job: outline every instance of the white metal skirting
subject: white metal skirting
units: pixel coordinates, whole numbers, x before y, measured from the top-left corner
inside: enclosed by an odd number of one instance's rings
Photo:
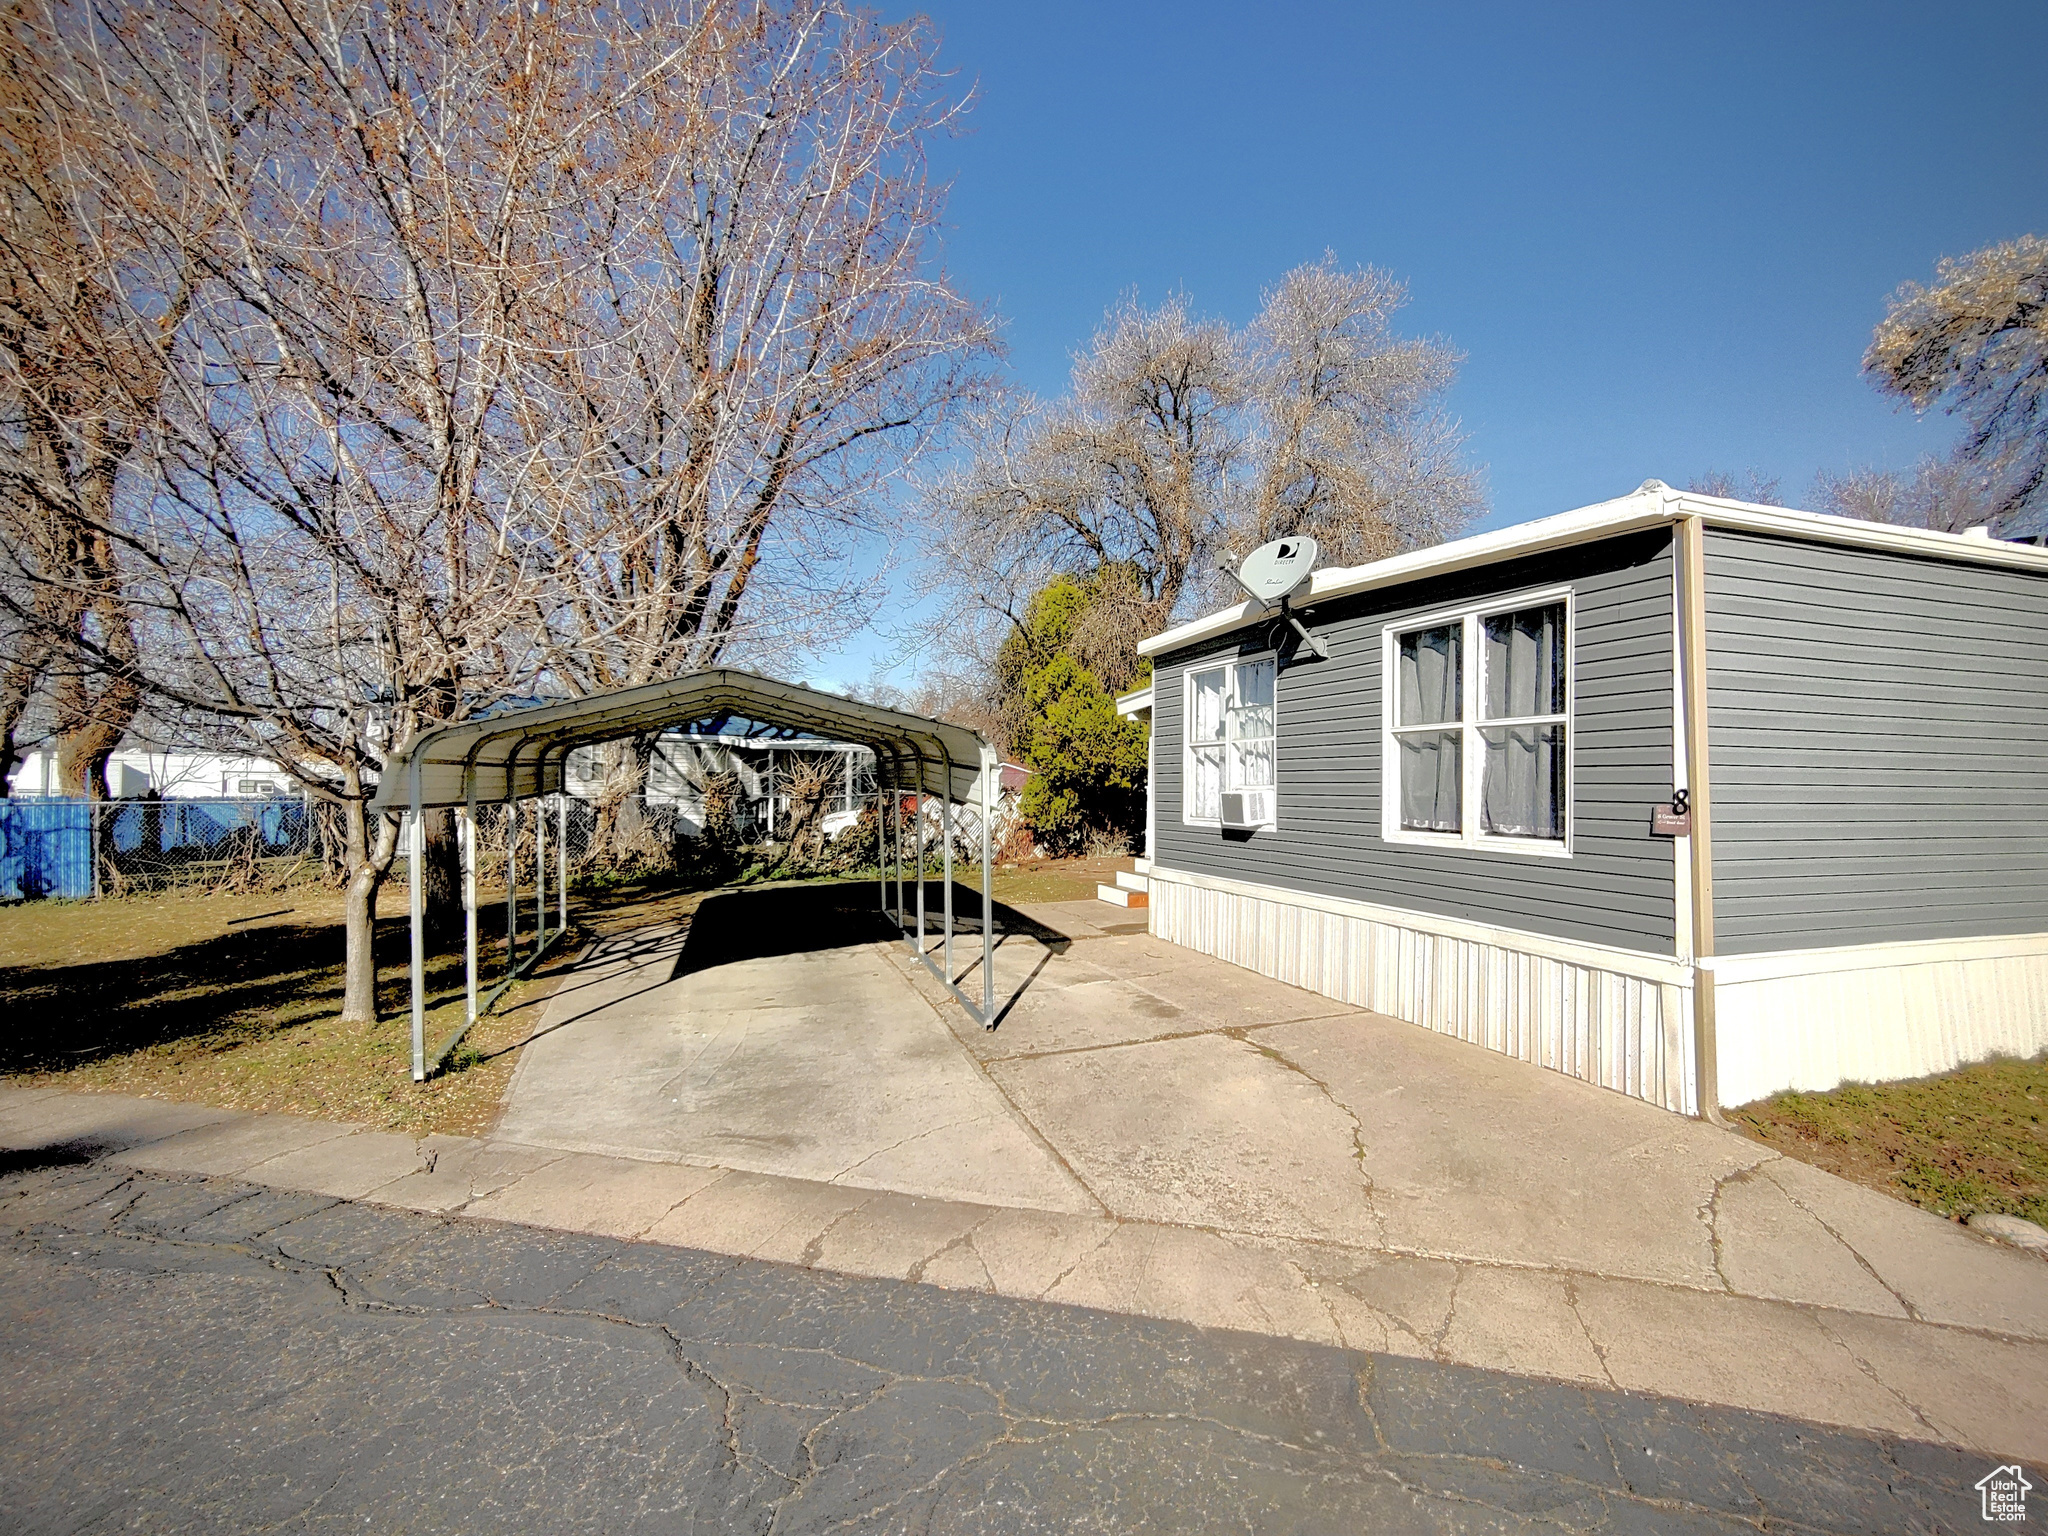
[[[1741,1105],[1787,1089],[1824,1091],[1845,1082],[1885,1082],[1931,1075],[1996,1055],[2031,1056],[2048,1049],[2048,936],[2004,940],[1914,944],[1720,959],[1714,962],[1720,1096],[1725,1104]]]
[[[1695,1113],[1691,992],[1671,962],[1654,956],[1635,966],[1620,951],[1611,955],[1535,938],[1520,946],[1510,934],[1432,931],[1350,903],[1323,902],[1269,889],[1228,889],[1222,881],[1181,877],[1155,869],[1150,876],[1150,930],[1161,938],[1344,1002],[1386,1014],[1685,1114]],[[1421,914],[1400,914],[1419,924],[1431,921]]]

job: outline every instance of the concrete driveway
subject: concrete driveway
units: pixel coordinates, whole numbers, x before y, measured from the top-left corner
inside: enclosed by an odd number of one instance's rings
[[[941,1020],[908,986],[881,941],[889,929],[865,900],[842,906],[845,889],[785,888],[710,898],[685,937],[676,930],[646,930],[603,943],[585,961],[571,990],[555,999],[520,1061],[499,1127],[502,1138],[525,1144],[775,1174],[790,1178],[1052,1211],[1093,1212],[1086,1192],[1031,1133]]]
[[[1271,1332],[2048,1455],[2048,1265],[1712,1127],[1153,940],[1117,910],[1082,902],[1013,914],[996,959],[1001,1028],[981,1030],[868,914],[869,888],[729,894],[708,901],[688,945],[655,935],[594,954],[587,989],[558,999],[515,1077],[498,1135],[507,1142],[694,1166],[716,1181],[649,1219],[649,1235],[841,1268]],[[527,1219],[551,1219],[510,1194],[483,1202]]]

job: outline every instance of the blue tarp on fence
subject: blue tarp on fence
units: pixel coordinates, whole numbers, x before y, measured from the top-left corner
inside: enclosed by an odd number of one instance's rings
[[[219,850],[233,832],[254,828],[263,853],[270,855],[296,851],[306,846],[307,809],[301,802],[280,800],[173,800],[146,802],[108,802],[103,810],[111,819],[108,835],[114,855],[166,853],[182,850],[209,855]]]
[[[85,799],[0,800],[0,901],[48,897],[87,899],[93,895],[93,804]]]
[[[96,891],[96,839],[99,885],[110,892],[173,888],[194,878],[218,879],[223,862],[267,860],[307,854],[311,847],[311,816],[304,802],[279,799],[124,801],[93,802],[82,799],[28,798],[0,801],[0,900],[92,897]]]

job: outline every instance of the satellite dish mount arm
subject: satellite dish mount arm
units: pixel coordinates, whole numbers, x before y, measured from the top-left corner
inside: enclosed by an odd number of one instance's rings
[[[1319,637],[1309,632],[1291,610],[1289,598],[1284,596],[1279,601],[1281,619],[1299,635],[1303,648],[1320,659],[1327,660],[1330,654],[1327,644]]]

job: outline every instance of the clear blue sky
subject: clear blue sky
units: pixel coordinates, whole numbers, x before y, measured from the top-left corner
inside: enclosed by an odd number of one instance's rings
[[[1242,322],[1280,273],[1323,252],[1389,269],[1411,285],[1407,330],[1443,335],[1467,356],[1450,402],[1487,477],[1494,527],[1624,493],[1651,475],[1679,485],[1710,468],[1775,475],[1797,505],[1817,470],[1904,464],[1953,440],[1952,422],[1898,413],[1860,379],[1859,357],[1893,287],[1931,276],[1937,258],[2048,227],[2048,4],[1468,6],[983,3],[945,0],[927,9],[944,37],[943,57],[978,93],[963,136],[938,146],[937,164],[953,181],[947,263],[965,289],[998,305],[1017,378],[1045,394],[1062,390],[1072,355],[1124,290],[1150,301],[1183,288],[1198,310]],[[858,676],[860,643],[819,670]]]

